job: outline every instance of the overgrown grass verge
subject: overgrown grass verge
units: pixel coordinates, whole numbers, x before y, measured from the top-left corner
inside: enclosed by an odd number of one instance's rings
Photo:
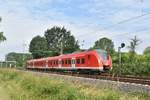
[[[11,100],[127,100],[125,99],[132,100],[150,100],[150,96],[149,95],[137,94],[131,94],[123,93],[118,91],[107,89],[98,89],[94,87],[82,84],[76,82],[72,82],[66,81],[62,79],[59,80],[57,79],[45,77],[36,76],[29,72],[25,72],[7,69],[0,69],[0,86],[7,91],[8,91],[8,95],[10,95]]]

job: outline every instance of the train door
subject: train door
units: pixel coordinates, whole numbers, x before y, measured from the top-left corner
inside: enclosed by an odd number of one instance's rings
[[[58,67],[61,68],[61,65],[62,63],[60,58],[58,62]]]
[[[72,68],[75,68],[75,64],[76,62],[75,58],[72,58],[72,64],[71,62]]]

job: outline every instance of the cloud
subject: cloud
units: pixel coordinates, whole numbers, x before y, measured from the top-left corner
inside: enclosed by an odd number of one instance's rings
[[[104,27],[110,26],[120,21],[139,15],[140,13],[139,11],[140,7],[132,4],[136,3],[132,0],[90,0],[84,1],[78,0],[74,1],[70,0],[38,0],[34,1],[20,0],[5,0],[7,1],[0,0],[1,5],[0,8],[0,15],[2,18],[2,23],[0,23],[0,28],[5,34],[7,38],[5,42],[0,44],[0,48],[1,55],[0,53],[0,58],[4,58],[4,55],[12,51],[17,52],[23,52],[23,43],[25,42],[28,44],[33,37],[37,35],[44,35],[44,31],[48,28],[50,28],[56,25],[61,26],[65,26],[69,30],[71,30],[72,34],[79,40],[81,44],[84,39],[84,48],[88,48],[92,46],[96,40],[103,37],[107,37],[113,40],[115,44],[116,50],[118,46],[121,42],[125,42],[128,46],[130,40],[135,34],[143,41],[139,47],[138,52],[141,53],[146,46],[150,45],[147,41],[149,40],[149,36],[148,32],[140,32],[144,34],[141,37],[139,32],[134,32],[136,30],[140,30],[148,27],[149,23],[149,16],[142,18],[138,20],[119,25],[116,25],[108,29],[104,29]],[[137,7],[128,7],[131,5]],[[126,52],[129,49],[125,49]],[[27,50],[26,48],[26,52],[28,52]],[[134,34],[132,32],[131,34],[132,30]],[[130,28],[129,26],[130,23]]]
[[[120,6],[128,8],[137,9],[146,9],[150,7],[150,1],[148,0],[114,0],[114,2],[118,3]]]
[[[123,5],[132,5],[138,2],[142,2],[139,0],[114,0],[114,1],[119,3]]]
[[[133,10],[122,10],[118,12],[111,16],[110,18],[113,23],[118,23],[118,22],[132,18],[136,16],[138,16],[142,13],[137,12],[139,11]]]

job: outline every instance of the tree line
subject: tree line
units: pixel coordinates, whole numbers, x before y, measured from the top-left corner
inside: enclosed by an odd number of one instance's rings
[[[30,59],[32,59],[32,55],[28,53],[19,53],[12,52],[8,53],[5,57],[5,60],[8,61],[16,61],[16,66],[19,67],[25,67],[26,65],[26,61]]]
[[[55,56],[61,54],[67,53],[71,53],[80,49],[79,47],[79,43],[78,42],[75,38],[71,33],[72,32],[67,30],[63,27],[59,27],[55,26],[50,29],[48,29],[44,32],[44,36],[43,37],[38,35],[39,36],[35,36],[31,41],[29,46],[29,50],[32,54],[34,59],[35,58],[38,58],[50,56]]]
[[[39,58],[49,56],[58,55],[62,53],[64,54],[67,53],[71,53],[79,50],[79,51],[81,50],[79,44],[78,40],[76,40],[74,36],[71,33],[71,31],[69,31],[63,27],[61,27],[55,26],[51,28],[46,30],[44,33],[44,36],[37,36],[33,37],[30,43],[29,50],[32,54],[34,59],[35,58]],[[106,37],[103,37],[96,41],[92,47],[88,49],[102,49],[107,51],[112,55],[118,52],[114,50],[114,42],[110,39]],[[136,38],[138,37],[136,36],[130,39],[130,45],[126,47],[129,49],[129,53],[131,54],[131,58],[135,56],[137,53],[136,54],[136,49],[141,42],[140,39]],[[144,55],[150,53],[150,47],[147,47],[144,51]]]
[[[83,51],[80,48],[79,42],[75,38],[71,33],[71,31],[69,31],[63,27],[61,27],[55,26],[51,28],[46,30],[43,37],[38,35],[32,38],[32,39],[29,46],[29,50],[32,54],[34,59],[35,58],[40,58],[50,56],[54,56],[62,54],[71,53],[78,51]],[[114,49],[114,44],[112,40],[105,37],[98,40],[96,41],[94,46],[88,49],[102,49],[107,50],[111,54],[116,51]]]

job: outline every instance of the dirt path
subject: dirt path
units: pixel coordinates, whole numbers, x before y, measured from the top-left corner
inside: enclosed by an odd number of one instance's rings
[[[3,87],[0,86],[0,100],[11,100],[8,94]]]

